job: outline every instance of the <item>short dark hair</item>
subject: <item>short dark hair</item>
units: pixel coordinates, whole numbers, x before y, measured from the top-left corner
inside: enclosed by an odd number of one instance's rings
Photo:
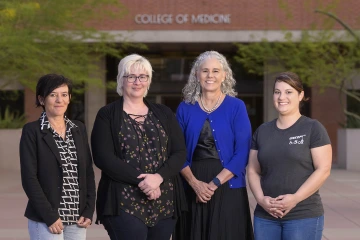
[[[36,101],[35,103],[37,107],[41,106],[44,110],[44,106],[40,104],[40,102],[38,98],[38,96],[40,96],[45,99],[53,90],[63,85],[68,85],[69,95],[73,94],[72,93],[72,84],[71,80],[61,75],[55,74],[47,74],[41,77],[40,77],[37,83],[36,90]]]

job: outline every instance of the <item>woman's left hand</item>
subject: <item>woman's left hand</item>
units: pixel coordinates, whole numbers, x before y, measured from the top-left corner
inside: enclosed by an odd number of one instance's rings
[[[84,218],[86,217],[81,216],[77,222],[77,224],[79,227],[86,228],[91,224],[91,220],[88,218]]]
[[[138,185],[138,186],[144,193],[148,195],[148,193],[157,189],[163,181],[163,178],[157,173],[153,174],[141,174],[137,177],[139,178],[143,178],[143,179]]]
[[[209,181],[209,187],[214,191],[218,188],[214,183],[212,180],[210,183]]]
[[[298,203],[298,201],[295,195],[293,194],[288,194],[284,195],[281,195],[275,198],[275,200],[271,200],[270,202],[271,204],[271,208],[270,210],[274,208],[281,210],[284,213],[282,217],[284,217],[288,212],[289,214],[290,210],[294,208]]]
[[[147,196],[148,196],[148,200],[154,200],[158,199],[161,195],[161,191],[160,187],[155,190],[150,192]]]

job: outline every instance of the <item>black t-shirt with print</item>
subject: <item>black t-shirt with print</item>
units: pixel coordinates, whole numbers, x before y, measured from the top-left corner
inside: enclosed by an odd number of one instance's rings
[[[292,126],[286,129],[279,129],[276,125],[276,120],[262,124],[256,131],[253,136],[252,149],[258,150],[258,159],[261,169],[261,184],[263,192],[265,196],[275,197],[285,194],[294,194],[315,170],[313,164],[311,153],[310,149],[330,144],[330,139],[323,125],[316,120],[301,116]],[[319,193],[318,191],[301,202],[286,215],[282,220],[288,220],[317,217],[323,215],[324,211]],[[274,219],[261,206],[257,205],[255,211],[255,216],[270,219]]]

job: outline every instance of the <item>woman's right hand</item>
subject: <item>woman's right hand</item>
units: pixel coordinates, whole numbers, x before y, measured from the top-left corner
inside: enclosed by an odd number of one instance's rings
[[[63,229],[64,229],[61,219],[60,218],[50,226],[49,229],[52,234],[61,234]]]
[[[197,201],[199,201],[203,203],[205,203],[210,200],[213,195],[215,190],[207,183],[197,180],[192,181],[194,182],[189,183],[190,185],[193,189],[197,196]]]
[[[264,196],[258,203],[260,206],[272,216],[276,218],[282,218],[284,214],[281,210],[278,209],[273,207],[271,203],[271,201],[276,201],[276,199],[268,196]]]
[[[163,181],[163,179],[160,174],[156,173],[154,174],[141,174],[136,178],[140,178],[143,179],[138,185],[139,188],[146,194],[150,193],[160,187],[160,185]]]

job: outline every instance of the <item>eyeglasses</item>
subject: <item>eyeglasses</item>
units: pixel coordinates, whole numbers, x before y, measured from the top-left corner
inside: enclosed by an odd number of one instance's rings
[[[128,79],[126,80],[130,83],[134,83],[136,80],[137,79],[141,82],[147,82],[149,78],[149,75],[143,75],[145,74],[137,76],[133,74],[129,74],[131,75],[122,76]]]

